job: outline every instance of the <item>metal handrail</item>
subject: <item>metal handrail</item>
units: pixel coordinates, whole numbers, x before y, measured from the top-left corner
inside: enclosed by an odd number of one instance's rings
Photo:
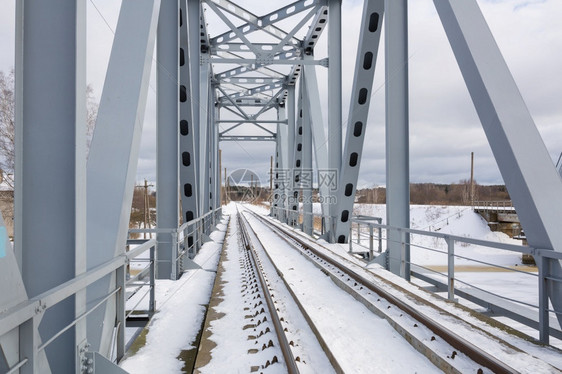
[[[447,278],[448,299],[455,300],[455,289],[454,284],[455,280],[473,287],[478,288],[455,278],[454,271],[454,262],[455,258],[463,259],[520,273],[527,274],[538,278],[539,305],[533,307],[539,309],[539,334],[541,342],[548,344],[550,331],[548,313],[553,312],[549,308],[545,285],[547,281],[556,282],[562,282],[562,279],[550,276],[547,272],[549,261],[562,260],[562,253],[550,249],[538,248],[489,241],[430,231],[408,228],[404,228],[382,224],[382,219],[376,217],[356,216],[351,219],[349,243],[351,253],[353,249],[353,244],[352,236],[354,223],[358,231],[358,243],[362,248],[366,248],[361,243],[361,225],[369,228],[369,240],[374,239],[373,229],[379,229],[378,239],[381,244],[383,239],[382,230],[387,232],[386,242],[394,242],[404,246],[413,246],[441,253],[448,256],[447,274],[441,274]],[[538,264],[539,274],[533,274],[456,254],[454,249],[457,242],[498,249],[513,252],[532,255]],[[447,252],[406,242],[405,238],[407,234],[432,237],[444,240],[447,244]],[[297,222],[301,214],[311,214],[280,207],[274,207],[271,215],[278,215],[277,211],[289,211],[297,215]],[[499,209],[512,207],[512,201],[485,202],[489,204],[495,204]],[[401,274],[406,274],[407,266],[414,265],[424,269],[424,267],[408,261],[402,261],[401,268]],[[400,233],[401,240],[393,240],[388,238],[388,232],[392,231]],[[313,213],[313,216],[328,218],[334,222],[336,218]],[[369,261],[374,257],[372,251],[369,247]],[[527,302],[518,302],[523,305],[532,306]],[[485,291],[490,294],[503,297],[492,292]],[[475,202],[476,205],[484,202]],[[507,299],[511,302],[516,300]]]

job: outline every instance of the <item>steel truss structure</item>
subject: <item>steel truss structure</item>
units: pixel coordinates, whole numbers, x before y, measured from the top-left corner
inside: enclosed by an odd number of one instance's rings
[[[220,215],[220,141],[275,141],[274,189],[271,214],[284,222],[299,226],[299,202],[303,207],[302,229],[309,234],[314,231],[312,211],[313,190],[317,188],[322,207],[322,233],[332,242],[344,243],[348,240],[383,22],[385,18],[387,225],[409,229],[409,188],[407,0],[365,0],[345,140],[342,135],[341,0],[299,0],[260,16],[230,0],[123,0],[91,148],[86,164],[85,133],[85,31],[86,1],[53,2],[17,1],[16,94],[17,98],[16,193],[15,250],[7,241],[0,252],[0,371],[29,373],[66,372],[122,372],[114,363],[124,355],[124,289],[128,225],[151,66],[157,60],[157,218],[156,240],[145,247],[157,248],[155,270],[158,277],[177,279],[184,269],[195,266],[191,259]],[[561,271],[562,234],[557,219],[562,208],[562,183],[475,0],[433,0],[532,249],[558,254],[541,257],[542,301],[550,300],[562,322]],[[398,237],[389,237],[387,251],[379,257],[389,270],[409,279],[409,252],[407,234],[397,232]],[[327,110],[322,110],[317,69],[328,69]],[[328,58],[315,58],[315,48],[322,35],[327,34]],[[209,35],[206,18],[212,15],[225,30]]]

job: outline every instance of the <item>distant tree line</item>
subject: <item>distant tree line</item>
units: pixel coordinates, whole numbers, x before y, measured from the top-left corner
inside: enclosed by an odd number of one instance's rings
[[[446,184],[424,183],[414,183],[410,184],[410,204],[437,205],[471,205],[471,193],[470,182],[464,180],[457,183]],[[249,195],[254,196],[254,201],[261,202],[265,201],[269,199],[270,192],[268,187],[254,187],[230,186],[226,194],[229,201],[233,201],[248,200]],[[481,185],[474,183],[474,201],[500,201],[511,200],[505,185]],[[356,202],[367,204],[382,204],[386,203],[386,187],[374,187],[356,190]],[[319,192],[315,188],[312,193],[315,195]],[[223,197],[225,192],[223,187]]]
[[[469,181],[461,181],[458,183],[446,184],[424,183],[416,183],[410,184],[410,204],[439,205],[471,205],[471,190]],[[505,185],[481,185],[474,183],[474,200],[495,201],[511,200]],[[363,203],[384,204],[386,201],[386,189],[383,187],[373,187],[375,188],[361,189],[356,192],[356,202]]]

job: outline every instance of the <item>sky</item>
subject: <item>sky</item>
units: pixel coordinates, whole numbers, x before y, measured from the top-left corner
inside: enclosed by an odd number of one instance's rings
[[[470,178],[470,153],[475,152],[475,180],[482,184],[503,184],[502,179],[458,68],[444,31],[431,0],[410,0],[409,5],[410,162],[410,177],[412,182],[452,183]],[[562,0],[477,0],[526,103],[554,163],[562,151],[562,51]],[[384,44],[382,42],[377,62],[373,92],[359,179],[359,188],[385,185],[384,102]],[[98,99],[101,95],[113,36],[118,17],[120,0],[88,0],[88,16],[87,81],[91,84]],[[343,121],[347,120],[362,6],[362,0],[343,0],[342,10],[343,70]],[[263,184],[267,184],[270,158],[274,151],[273,143],[220,143],[223,150],[223,166],[230,172],[239,168],[249,168],[259,175]],[[152,80],[149,90],[137,176],[137,180],[155,180],[156,136],[156,83],[153,63]],[[8,72],[14,65],[15,0],[0,0],[0,70]],[[276,3],[252,0],[238,1],[257,15],[265,14]],[[317,72],[320,84],[321,100],[326,106],[326,91],[327,69],[318,66]],[[212,37],[222,30],[207,10],[208,30]],[[326,31],[315,52],[317,59],[326,56]],[[288,1],[279,1],[279,6],[284,5]]]

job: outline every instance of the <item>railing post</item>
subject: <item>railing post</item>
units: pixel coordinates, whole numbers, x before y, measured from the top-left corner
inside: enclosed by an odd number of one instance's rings
[[[382,227],[379,227],[378,230],[378,252],[381,253],[382,253]],[[382,223],[382,219],[380,223],[381,225]]]
[[[361,244],[360,239],[361,241],[360,236],[360,222],[357,222],[357,244]]]
[[[369,256],[369,260],[372,260],[374,256],[373,253],[374,246],[373,239],[373,227],[370,223],[369,225],[369,252],[370,250]]]
[[[406,231],[399,229],[398,230],[400,237],[401,253],[400,274],[405,280],[410,281],[410,276],[409,271],[406,270],[410,268],[409,267],[406,261]]]
[[[353,243],[352,236],[353,230],[352,223],[350,226],[349,234],[349,238],[348,242],[349,246],[349,253],[352,253]]]
[[[34,374],[38,372],[38,364],[37,360],[38,354],[37,348],[38,346],[37,331],[39,322],[38,318],[34,316],[21,325],[19,329],[19,342],[20,361],[26,359],[29,361],[20,369],[20,373],[25,374]]]
[[[177,279],[177,264],[178,242],[178,235],[177,231],[173,231],[171,234],[172,240],[171,251],[172,249],[171,264],[171,272],[170,279],[175,280]]]
[[[116,315],[117,337],[116,341],[117,363],[125,356],[125,340],[126,318],[126,264],[116,269],[116,287],[120,289],[116,294]]]
[[[149,314],[151,318],[156,309],[155,302],[155,280],[156,276],[155,271],[156,267],[155,264],[155,260],[156,244],[150,248],[150,284],[149,307]]]
[[[447,236],[445,239],[447,244],[448,262],[448,299],[452,301],[454,300],[454,276],[455,278],[454,271],[454,240]]]
[[[535,255],[535,260],[538,258],[539,282],[538,288],[539,290],[539,341],[544,344],[549,344],[549,333],[548,292],[547,284],[548,268],[548,263],[549,259],[541,254],[537,252],[539,256]]]

